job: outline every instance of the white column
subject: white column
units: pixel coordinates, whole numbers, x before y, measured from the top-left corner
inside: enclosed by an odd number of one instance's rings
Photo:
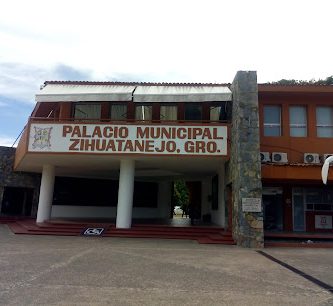
[[[54,186],[55,174],[55,169],[53,165],[44,165],[43,168],[41,183],[40,190],[39,201],[38,205],[37,218],[36,223],[43,222],[46,220],[49,220],[51,216],[51,212],[53,197]]]
[[[116,228],[131,228],[132,217],[133,195],[134,188],[135,160],[121,160],[120,165],[119,185],[118,194],[117,214],[116,221]]]

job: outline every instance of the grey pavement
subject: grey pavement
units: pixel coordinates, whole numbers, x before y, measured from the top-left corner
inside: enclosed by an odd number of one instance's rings
[[[0,305],[7,305],[333,305],[333,294],[295,273],[259,254],[254,250],[240,248],[235,246],[201,245],[193,241],[180,240],[76,237],[38,236],[15,235],[4,225],[0,225]],[[263,250],[278,259],[328,284],[333,285],[333,249],[314,249],[273,248]]]

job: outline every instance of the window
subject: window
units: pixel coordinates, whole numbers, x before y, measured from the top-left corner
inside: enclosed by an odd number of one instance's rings
[[[54,188],[53,205],[88,206],[117,206],[118,192],[118,181],[113,180],[91,179],[82,178],[60,177],[56,176],[55,181]]]
[[[210,107],[210,121],[220,121],[227,120],[227,115],[226,104],[225,102],[222,104],[211,106]]]
[[[185,120],[202,120],[202,105],[197,103],[198,104],[191,104],[185,103]]]
[[[177,120],[177,106],[175,105],[162,105],[160,108],[160,120],[167,120],[173,121]]]
[[[320,137],[333,137],[333,109],[332,107],[320,106],[321,107],[317,107],[316,112],[317,132],[317,136]]]
[[[101,117],[101,104],[93,103],[76,103],[74,106],[74,118],[77,119],[83,119],[91,120],[100,119]]]
[[[305,188],[303,189],[305,202],[306,206],[306,210],[310,211],[314,210],[315,211],[333,211],[333,203],[332,205],[333,197],[333,191],[332,189],[328,187],[323,187],[325,188]]]
[[[136,105],[135,110],[135,119],[138,120],[144,120],[142,121],[152,120],[152,106],[150,105]]]
[[[277,105],[268,105],[264,106],[264,136],[281,136],[281,107]]]
[[[111,119],[114,120],[123,120],[127,118],[127,105],[125,104],[112,104],[111,107]]]
[[[307,111],[305,106],[290,106],[289,109],[290,129],[290,136],[295,137],[306,137],[307,135]]]
[[[134,184],[133,203],[133,207],[144,207],[157,208],[158,198],[158,183],[156,182],[143,182],[135,181]]]
[[[294,230],[305,230],[305,211],[314,211],[333,212],[333,191],[332,187],[314,188],[310,188],[293,188],[293,203],[294,225]]]

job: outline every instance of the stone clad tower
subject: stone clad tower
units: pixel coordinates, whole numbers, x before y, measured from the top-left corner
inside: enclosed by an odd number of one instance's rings
[[[263,216],[262,203],[262,190],[261,175],[259,119],[258,93],[257,76],[255,71],[238,71],[231,86],[233,96],[232,119],[231,156],[229,171],[233,194],[232,199],[232,229],[234,238],[240,246],[247,247],[260,248],[264,246]]]

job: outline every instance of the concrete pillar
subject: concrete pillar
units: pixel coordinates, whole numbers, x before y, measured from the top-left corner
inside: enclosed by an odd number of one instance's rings
[[[220,213],[221,223],[219,224],[223,227],[225,227],[226,222],[225,221],[226,216],[225,211],[226,210],[225,203],[225,165],[226,164],[222,163],[218,171],[218,205]]]
[[[117,211],[116,224],[116,228],[131,228],[132,218],[133,197],[134,187],[135,164],[135,160],[121,160],[120,165],[120,174],[119,179],[118,198]]]
[[[40,190],[39,201],[38,205],[37,218],[36,222],[39,223],[39,222],[43,222],[50,219],[52,206],[54,186],[55,174],[55,167],[52,165],[44,165],[43,168],[41,183]]]

